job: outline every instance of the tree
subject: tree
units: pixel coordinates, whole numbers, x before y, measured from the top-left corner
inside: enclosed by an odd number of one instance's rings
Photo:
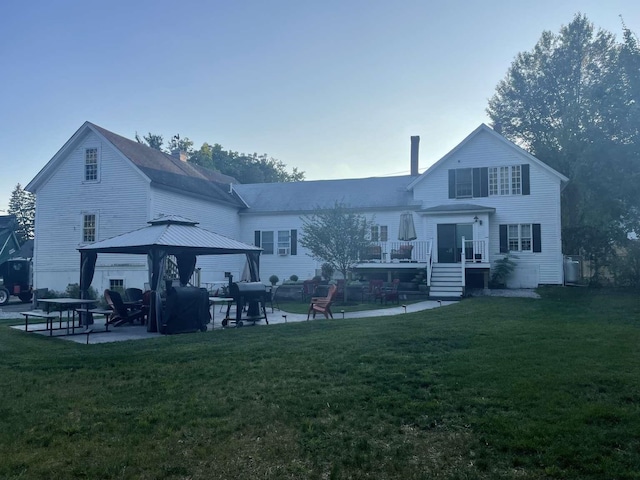
[[[179,134],[173,136],[166,149],[163,146],[163,136],[150,133],[141,138],[136,132],[135,138],[138,142],[167,153],[179,150],[187,154],[188,162],[234,177],[241,183],[265,183],[303,181],[305,174],[294,167],[291,172],[286,171],[286,166],[283,162],[265,154],[259,155],[255,153],[250,155],[229,150],[225,150],[220,144],[210,144],[206,142],[197,150],[192,149],[194,144],[188,137],[181,138]]]
[[[601,29],[597,33],[584,15],[576,15],[570,24],[562,27],[559,34],[544,32],[532,52],[519,53],[490,100],[487,110],[495,129],[571,179],[562,193],[562,220],[563,248],[566,253],[581,253],[604,265],[627,234],[638,226],[639,199],[636,193],[640,166],[638,147],[640,116],[638,112],[638,45],[633,34],[625,29],[625,43],[616,42],[614,35]]]
[[[162,135],[157,135],[150,132],[146,135],[140,138],[136,131],[135,138],[138,143],[144,144],[156,150],[163,151],[163,144],[164,140]]]
[[[23,189],[18,182],[11,195],[8,206],[8,213],[16,216],[17,228],[15,232],[18,239],[21,244],[30,239],[34,238],[35,204],[35,196],[31,193]]]
[[[346,280],[348,273],[358,261],[360,252],[370,246],[371,242],[369,238],[370,224],[365,217],[349,210],[344,204],[336,202],[332,209],[323,209],[317,208],[315,212],[310,215],[302,217],[303,225],[300,244],[309,250],[309,255],[316,260],[327,263],[342,274]]]

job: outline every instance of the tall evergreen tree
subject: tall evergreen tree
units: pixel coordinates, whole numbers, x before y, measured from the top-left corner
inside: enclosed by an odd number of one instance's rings
[[[31,193],[23,189],[19,183],[18,183],[12,192],[8,207],[8,213],[16,216],[17,225],[16,236],[21,244],[27,240],[34,238],[35,206],[35,196]]]

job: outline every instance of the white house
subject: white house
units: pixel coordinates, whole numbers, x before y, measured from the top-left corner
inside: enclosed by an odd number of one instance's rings
[[[302,217],[321,207],[332,207],[337,200],[369,218],[375,224],[371,232],[375,248],[363,253],[357,273],[385,278],[411,277],[422,271],[434,296],[459,296],[467,283],[485,284],[492,264],[509,251],[516,255],[517,268],[508,285],[515,287],[534,287],[540,284],[561,284],[563,280],[560,214],[560,191],[567,178],[482,124],[455,148],[422,174],[418,174],[418,137],[412,137],[411,175],[394,177],[241,185],[230,177],[192,165],[181,159],[152,149],[86,122],[25,188],[36,194],[34,286],[60,290],[79,279],[79,247],[145,226],[147,221],[160,215],[179,215],[199,222],[201,227],[263,248],[260,271],[264,281],[273,273],[283,280],[294,274],[303,279],[315,276],[320,266],[299,243],[303,230]],[[92,285],[97,289],[142,286],[147,278],[146,258],[101,255]],[[242,256],[221,258],[205,257],[198,260],[202,283],[224,281],[225,271],[239,276],[245,264]],[[413,221],[414,236],[402,230],[407,221]]]

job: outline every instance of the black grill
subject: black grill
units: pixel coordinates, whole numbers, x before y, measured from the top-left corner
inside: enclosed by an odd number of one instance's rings
[[[241,327],[242,312],[247,305],[247,319],[254,322],[263,318],[268,323],[265,307],[268,293],[264,284],[260,282],[234,282],[230,284],[230,295],[236,304],[236,325]]]

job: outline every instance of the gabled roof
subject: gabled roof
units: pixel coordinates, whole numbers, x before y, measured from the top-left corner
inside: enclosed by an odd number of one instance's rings
[[[232,186],[250,207],[242,213],[296,213],[313,211],[319,208],[333,208],[336,202],[342,203],[349,208],[362,211],[367,210],[379,210],[418,207],[413,202],[411,192],[407,191],[407,186],[416,177],[408,176],[398,176],[394,177],[377,177],[358,179],[327,180],[260,184],[241,184]]]
[[[86,252],[106,253],[147,254],[153,247],[161,247],[169,254],[191,253],[197,255],[228,254],[257,253],[263,250],[257,246],[249,245],[205,229],[198,227],[196,222],[176,216],[165,216],[150,221],[148,226],[79,248],[78,250]]]
[[[559,178],[563,182],[569,182],[568,178],[545,163],[535,157],[514,143],[505,138],[483,123],[471,133],[454,148],[431,166],[412,182],[408,185],[407,189],[412,189],[442,164],[446,162],[454,155],[463,148],[475,137],[483,132],[490,134],[495,139],[526,158],[530,162],[539,166]]]
[[[90,122],[86,122],[65,144],[26,187],[27,191],[36,191],[53,172],[57,166],[75,146],[88,130],[92,131],[111,145],[124,157],[133,163],[136,168],[149,179],[152,185],[204,197],[208,199],[241,207],[245,206],[238,197],[230,191],[228,184],[238,182],[234,178],[175,158],[170,155],[109,131]]]

